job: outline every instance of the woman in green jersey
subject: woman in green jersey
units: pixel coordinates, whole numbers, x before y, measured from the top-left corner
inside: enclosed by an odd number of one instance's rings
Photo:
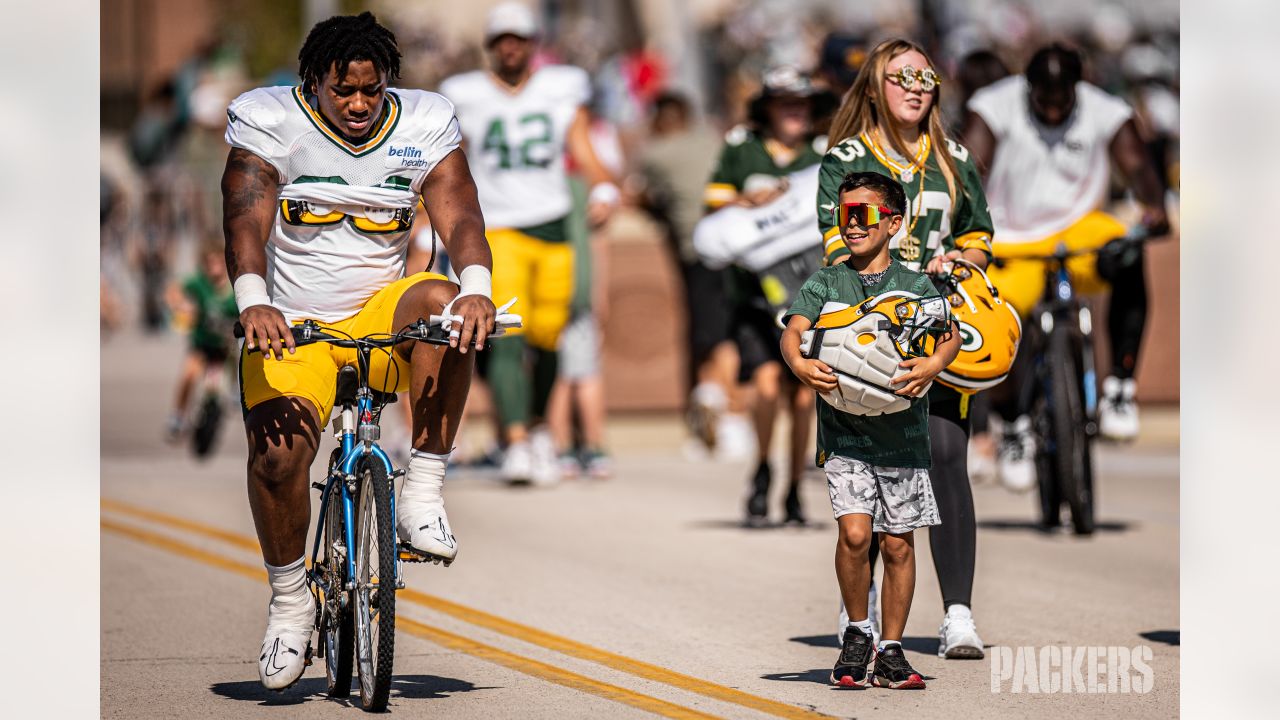
[[[907,194],[908,209],[900,230],[889,240],[893,257],[911,269],[928,273],[939,272],[946,260],[962,257],[984,268],[988,262],[993,226],[977,170],[967,151],[947,136],[939,105],[942,83],[926,52],[912,41],[897,39],[882,42],[870,53],[832,122],[828,150],[821,163],[818,199],[818,220],[828,262],[842,262],[849,252],[840,241],[836,211],[838,187],[850,172],[878,172],[899,181]],[[931,477],[943,524],[930,528],[930,544],[946,613],[940,629],[939,656],[981,658],[983,653],[970,610],[975,561],[976,525],[966,463],[969,424],[967,396],[935,382],[929,394],[929,432],[932,449]]]

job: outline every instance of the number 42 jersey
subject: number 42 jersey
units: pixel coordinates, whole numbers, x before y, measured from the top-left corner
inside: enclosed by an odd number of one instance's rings
[[[536,69],[520,88],[508,88],[488,71],[474,71],[450,77],[441,84],[440,90],[455,106],[487,228],[527,228],[552,222],[569,214],[572,202],[566,176],[564,153],[568,131],[579,108],[590,99],[590,82],[586,71],[573,66],[549,65]]]

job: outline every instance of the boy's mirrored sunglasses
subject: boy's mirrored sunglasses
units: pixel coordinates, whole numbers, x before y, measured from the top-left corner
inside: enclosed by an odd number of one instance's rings
[[[935,71],[931,68],[926,68],[922,70],[916,70],[912,65],[906,65],[891,73],[887,74],[886,79],[898,85],[908,91],[914,89],[917,80],[919,80],[921,90],[926,93],[931,92],[941,84],[941,80]]]
[[[845,203],[837,208],[839,228],[848,227],[851,222],[860,227],[870,227],[878,225],[882,219],[891,217],[894,213],[891,209],[885,206],[866,203]]]

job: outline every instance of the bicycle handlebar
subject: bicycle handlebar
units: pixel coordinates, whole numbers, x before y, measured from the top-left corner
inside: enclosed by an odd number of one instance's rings
[[[1067,249],[1064,242],[1060,242],[1054,252],[1048,254],[1030,255],[1019,255],[1012,257],[993,257],[991,263],[996,267],[1002,267],[1011,260],[1052,261],[1050,260],[1064,261],[1070,258],[1086,255],[1097,254],[1107,248],[1114,248],[1121,245],[1138,245],[1151,241],[1153,237],[1149,229],[1140,225],[1129,229],[1125,235],[1110,240],[1096,247],[1071,250]]]
[[[381,333],[358,338],[342,337],[330,334],[312,320],[306,320],[302,324],[291,326],[290,331],[297,347],[321,342],[344,348],[379,347],[389,347],[404,341],[415,341],[438,345],[449,345],[449,334],[441,325],[443,317],[432,315],[429,323],[421,319],[415,324],[408,325],[395,334]],[[243,339],[245,335],[243,326],[236,321],[233,332],[236,339]],[[254,348],[254,352],[262,352],[264,348]]]

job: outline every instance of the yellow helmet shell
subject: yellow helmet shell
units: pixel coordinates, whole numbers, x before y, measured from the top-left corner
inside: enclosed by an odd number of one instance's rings
[[[1011,370],[1022,335],[1020,320],[1016,311],[1004,301],[981,269],[965,261],[956,261],[952,268],[949,281],[953,291],[948,298],[952,313],[960,329],[962,346],[958,356],[938,377],[938,381],[961,392],[972,393],[995,386],[1004,380]]]

